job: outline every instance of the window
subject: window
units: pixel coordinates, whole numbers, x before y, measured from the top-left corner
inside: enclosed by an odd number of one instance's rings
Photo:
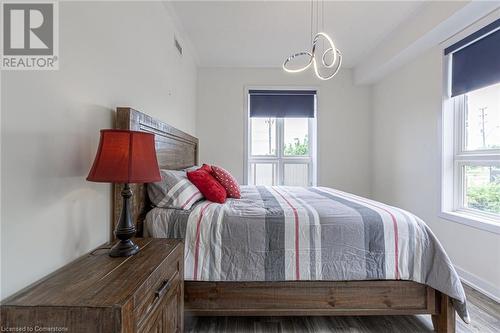
[[[248,184],[257,185],[271,185],[310,186],[315,184],[315,131],[316,125],[315,121],[316,95],[315,91],[275,90],[250,90],[248,96],[249,114],[248,118],[247,175],[246,180]]]
[[[500,83],[454,97],[454,108],[457,118],[455,131],[457,140],[457,145],[454,159],[456,179],[455,190],[456,209],[470,212],[499,215],[500,218]]]
[[[446,62],[450,71],[448,78],[451,97],[446,97],[443,115],[443,161],[442,176],[443,180],[442,209],[444,216],[468,224],[479,226],[478,221],[489,225],[488,229],[500,232],[500,48],[500,19],[492,33],[491,26],[485,27],[489,30],[480,30],[481,35],[474,34],[445,50]]]

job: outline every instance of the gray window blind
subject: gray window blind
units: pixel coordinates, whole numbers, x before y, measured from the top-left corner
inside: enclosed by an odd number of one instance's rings
[[[250,100],[250,117],[261,118],[315,118],[315,101],[316,91],[312,90],[249,90]]]

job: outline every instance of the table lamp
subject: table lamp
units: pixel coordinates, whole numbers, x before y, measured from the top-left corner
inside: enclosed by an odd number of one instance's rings
[[[120,183],[124,185],[121,193],[123,200],[123,205],[119,220],[115,230],[115,235],[119,240],[111,249],[109,255],[112,257],[122,257],[134,255],[139,251],[139,247],[130,239],[135,235],[136,231],[135,223],[132,222],[130,211],[130,199],[133,195],[129,185],[131,183],[143,183],[156,182],[161,180],[156,154],[154,138],[154,134],[144,132],[125,130],[117,130],[105,129],[100,131],[100,141],[94,162],[87,178],[88,181],[99,182]]]

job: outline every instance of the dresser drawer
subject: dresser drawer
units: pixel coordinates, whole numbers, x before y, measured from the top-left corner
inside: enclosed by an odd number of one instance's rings
[[[182,306],[183,304],[183,293],[181,289],[183,288],[183,284],[179,284],[172,292],[167,298],[165,307],[163,311],[164,324],[165,332],[168,333],[172,332],[181,333],[183,329],[183,312],[184,310]]]
[[[159,303],[159,305],[154,307],[154,308],[142,322],[141,326],[138,327],[137,333],[182,333],[182,322],[183,318],[182,311],[182,303],[180,299],[182,296],[182,284],[180,283],[176,286],[171,288]]]
[[[174,255],[168,257],[173,259],[171,260],[167,259],[155,270],[134,294],[134,314],[136,325],[136,327],[140,327],[150,314],[156,310],[156,309],[170,293],[171,290],[177,289],[181,282],[183,277],[182,263],[179,259],[183,259],[183,257],[179,255]]]

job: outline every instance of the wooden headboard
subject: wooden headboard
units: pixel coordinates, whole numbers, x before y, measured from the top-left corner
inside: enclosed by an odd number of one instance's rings
[[[116,113],[116,119],[115,128],[147,132],[155,134],[155,144],[158,162],[161,169],[168,169],[175,170],[187,168],[198,164],[198,139],[165,123],[151,117],[141,112],[128,107],[118,107]],[[146,213],[152,208],[146,192],[146,185],[142,184],[131,184],[133,195],[131,203],[131,214],[138,231],[137,235],[142,237],[143,223]],[[122,200],[121,193],[122,185],[114,184],[113,200],[112,240],[114,238],[113,232],[122,208]]]

